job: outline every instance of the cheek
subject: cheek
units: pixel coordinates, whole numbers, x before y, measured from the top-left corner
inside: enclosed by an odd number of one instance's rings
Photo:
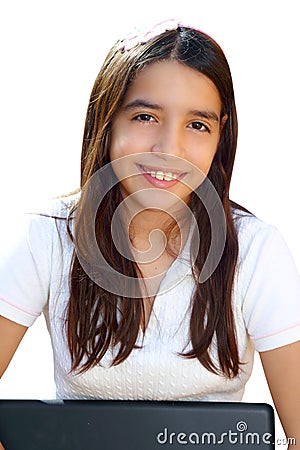
[[[190,156],[189,161],[193,164],[202,172],[206,175],[208,174],[211,165],[215,155],[217,149],[218,141],[217,141],[212,144],[205,146],[201,148],[200,146],[194,149]]]
[[[124,148],[126,148],[126,141],[120,136],[116,137],[117,135],[118,134],[114,133],[112,135],[110,146],[110,157],[111,161],[112,161],[121,157],[125,155],[124,152]]]
[[[141,152],[141,146],[138,139],[139,138],[133,139],[128,135],[120,134],[116,137],[112,136],[110,148],[110,154],[111,160],[112,160],[125,156]]]
[[[112,130],[110,144],[110,157],[111,161],[112,161],[126,155],[125,151],[127,146],[127,142],[126,133],[122,124],[117,122],[113,125]]]

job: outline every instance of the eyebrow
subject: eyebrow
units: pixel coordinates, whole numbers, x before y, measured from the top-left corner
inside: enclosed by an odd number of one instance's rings
[[[158,105],[159,104],[154,104],[146,100],[142,99],[136,99],[124,106],[124,110],[129,111],[127,110],[132,110],[140,107],[145,108],[157,110],[162,110],[162,106]]]
[[[210,121],[212,121],[219,122],[219,118],[217,114],[213,111],[204,110],[204,111],[197,110],[193,110],[188,112],[190,113],[188,114],[194,115],[198,117],[206,119]]]
[[[123,111],[128,111],[133,110],[139,108],[144,108],[156,110],[162,110],[163,108],[162,106],[158,104],[152,103],[150,101],[143,99],[136,99],[131,102],[125,105],[123,109],[125,110]],[[205,110],[192,110],[188,112],[188,114],[196,116],[211,121],[219,122],[219,118],[217,114],[213,111]]]

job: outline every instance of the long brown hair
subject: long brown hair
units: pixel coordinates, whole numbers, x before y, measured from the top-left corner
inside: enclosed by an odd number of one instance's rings
[[[120,50],[117,45],[111,49],[94,84],[87,112],[83,142],[81,164],[81,188],[83,189],[95,173],[110,162],[109,153],[112,121],[121,104],[129,84],[140,70],[147,65],[158,61],[174,59],[202,73],[212,80],[219,92],[222,104],[221,116],[228,115],[223,128],[217,151],[207,178],[214,186],[222,203],[226,218],[227,233],[225,247],[220,261],[216,269],[206,281],[200,283],[199,278],[209,251],[211,232],[210,220],[196,192],[192,194],[189,206],[197,221],[200,235],[208,237],[200,240],[199,250],[195,256],[193,271],[195,290],[191,303],[190,336],[192,351],[179,353],[182,357],[195,358],[209,371],[231,377],[238,375],[240,365],[231,300],[238,255],[238,244],[237,233],[231,210],[240,208],[229,201],[229,190],[237,143],[237,118],[231,74],[226,58],[217,43],[204,33],[186,27],[179,27],[175,30],[167,31],[143,44],[134,47],[128,51]],[[120,364],[127,358],[135,347],[143,314],[143,301],[130,301],[106,290],[93,281],[82,267],[74,251],[70,274],[70,296],[66,317],[66,330],[73,371],[83,372],[98,364],[111,346],[118,350],[112,364]],[[136,265],[122,256],[112,244],[110,237],[110,225],[115,210],[123,199],[118,184],[105,195],[97,214],[95,224],[95,231],[99,248],[110,266],[127,276],[138,278]],[[209,351],[214,335],[217,341],[219,363],[213,362]],[[81,216],[80,199],[71,212],[77,211],[76,221],[84,227],[84,220]],[[205,189],[205,180],[199,188]]]

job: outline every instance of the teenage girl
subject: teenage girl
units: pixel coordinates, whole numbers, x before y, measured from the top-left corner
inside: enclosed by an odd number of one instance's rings
[[[208,35],[170,20],[118,41],[108,54],[92,90],[86,118],[81,161],[81,186],[80,191],[54,201],[44,209],[29,213],[13,245],[1,247],[0,302],[0,371],[2,375],[26,331],[40,313],[44,313],[52,341],[57,397],[67,399],[128,399],[240,401],[252,369],[254,349],[259,352],[273,399],[287,436],[296,438],[300,447],[300,282],[296,268],[286,244],[278,231],[229,199],[229,190],[237,143],[237,117],[230,69],[221,48]]]

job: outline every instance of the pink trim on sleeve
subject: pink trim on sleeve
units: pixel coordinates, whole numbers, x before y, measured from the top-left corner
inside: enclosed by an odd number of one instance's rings
[[[24,312],[25,313],[32,316],[37,317],[41,314],[39,313],[37,313],[31,312],[25,309],[20,307],[20,306],[6,300],[1,297],[0,296],[0,300],[9,305],[15,308],[20,311]]]
[[[256,337],[251,337],[252,340],[257,340],[267,338],[276,335],[294,328],[298,326],[300,326],[300,324],[299,322],[294,325],[284,328],[272,333],[267,334],[262,336]]]

